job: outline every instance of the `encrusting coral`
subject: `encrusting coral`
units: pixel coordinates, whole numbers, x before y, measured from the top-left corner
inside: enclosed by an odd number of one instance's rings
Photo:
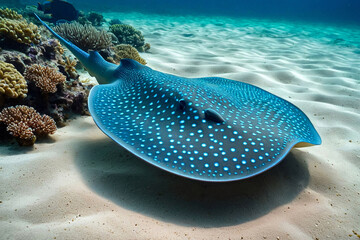
[[[0,95],[4,95],[10,98],[25,98],[28,91],[27,83],[26,82],[23,76],[15,69],[14,65],[1,61],[0,62]]]
[[[58,90],[57,89],[56,85],[65,81],[67,79],[66,78],[62,73],[58,72],[55,68],[51,68],[47,66],[43,66],[36,64],[33,65],[28,67],[27,68],[25,72],[25,79],[31,81],[35,82],[35,85],[41,89],[42,91],[50,93],[54,93]]]
[[[145,40],[144,37],[140,31],[136,30],[133,26],[125,24],[115,24],[110,26],[110,31],[118,38],[118,42],[121,44],[128,44],[134,47],[138,50],[142,52],[144,51]]]
[[[122,44],[118,45],[114,46],[116,47],[112,47],[112,49],[115,53],[114,57],[108,59],[111,61],[117,64],[119,63],[121,59],[128,58],[135,60],[144,65],[146,65],[146,61],[142,58],[136,49],[130,45],[125,44]]]
[[[6,9],[1,9],[0,16],[0,38],[6,39],[11,41],[15,41],[18,43],[30,45],[32,43],[36,44],[40,42],[39,41],[41,36],[38,32],[38,27],[32,23],[28,23],[26,19],[25,19],[19,14],[12,10]]]
[[[47,115],[40,115],[34,108],[22,105],[18,105],[14,107],[10,107],[3,109],[0,113],[0,122],[7,124],[7,130],[11,135],[15,137],[20,145],[33,145],[35,142],[37,137],[44,136],[55,133],[56,129],[57,130],[55,122],[52,118]]]
[[[98,30],[94,27],[90,25],[83,25],[75,22],[73,23],[64,23],[54,27],[54,30],[60,35],[66,39],[70,41],[85,51],[92,50],[99,50],[107,48],[112,45],[112,35],[107,32],[103,30]]]

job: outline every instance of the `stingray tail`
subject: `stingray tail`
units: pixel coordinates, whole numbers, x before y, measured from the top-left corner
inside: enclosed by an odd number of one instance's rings
[[[72,43],[68,41],[63,38],[58,34],[43,21],[41,19],[38,15],[34,13],[34,14],[41,23],[60,41],[60,43],[67,47],[80,61],[83,61],[89,57],[89,54],[78,47]]]

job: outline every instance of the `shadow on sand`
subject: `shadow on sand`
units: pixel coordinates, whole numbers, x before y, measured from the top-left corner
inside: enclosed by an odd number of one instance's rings
[[[224,183],[210,183],[190,180],[168,173],[153,166],[136,157],[109,139],[83,141],[80,145],[75,158],[79,170],[92,189],[98,194],[127,209],[165,221],[187,226],[202,227],[218,227],[234,225],[253,220],[266,214],[275,208],[290,202],[306,187],[309,181],[309,173],[306,163],[291,153],[278,165],[266,172],[255,177],[246,180]]]
[[[37,139],[35,145],[29,146],[21,146],[17,143],[15,139],[10,137],[3,139],[0,140],[0,157],[7,156],[12,156],[26,154],[32,152],[36,149],[36,144],[51,144],[55,143],[55,139],[50,136],[46,136],[41,138]]]

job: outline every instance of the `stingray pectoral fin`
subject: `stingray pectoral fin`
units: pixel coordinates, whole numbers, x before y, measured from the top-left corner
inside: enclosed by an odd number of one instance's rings
[[[115,99],[121,100],[123,97],[123,90],[119,87],[119,83],[117,81],[110,84],[101,85],[97,85],[92,88],[89,95],[88,99],[88,103],[89,111],[94,121],[99,128],[103,132],[112,139],[119,144],[127,148],[127,145],[122,139],[117,136],[116,129],[120,126],[121,120],[111,116],[114,111],[114,108],[118,108],[117,103],[114,103]],[[103,108],[106,106],[108,108]]]
[[[308,142],[308,146],[321,144],[321,138],[308,117],[297,106],[271,93],[253,85],[233,80],[214,77],[210,77],[208,78],[204,78],[192,79],[195,81],[199,82],[199,85],[215,90],[223,95],[227,96],[234,104],[234,107],[238,109],[246,109],[248,114],[256,115],[263,128],[271,129],[275,127],[275,125],[263,120],[268,117],[274,115],[283,117],[277,117],[275,122],[277,126],[288,125],[289,127],[286,134],[296,142],[303,142],[299,146],[303,145]]]

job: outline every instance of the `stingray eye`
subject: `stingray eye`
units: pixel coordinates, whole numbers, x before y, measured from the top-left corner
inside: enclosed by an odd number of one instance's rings
[[[183,110],[183,112],[186,108],[186,104],[185,100],[181,99],[179,102],[179,106],[180,110]]]
[[[206,109],[204,113],[205,113],[205,118],[208,120],[212,121],[216,123],[225,123],[225,119],[217,112],[214,110],[210,109]]]

